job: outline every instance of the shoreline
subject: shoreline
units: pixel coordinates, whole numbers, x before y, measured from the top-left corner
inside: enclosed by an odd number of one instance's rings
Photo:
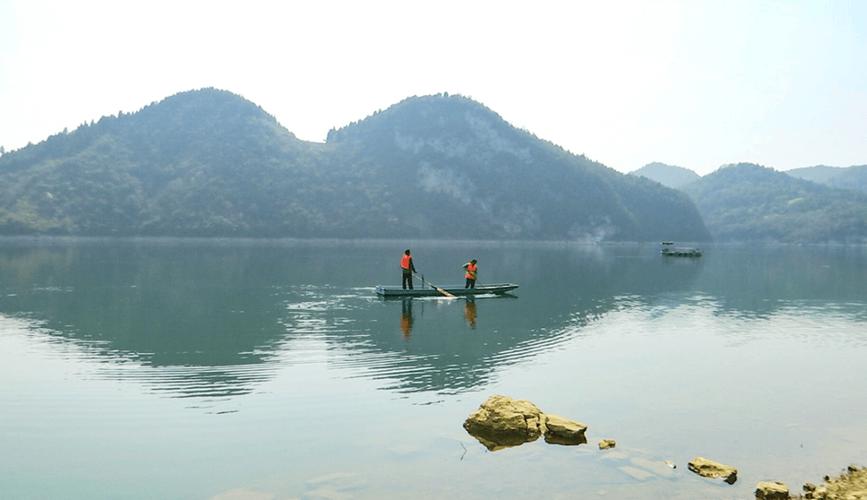
[[[854,500],[867,499],[867,468],[855,465],[850,465],[836,476],[825,475],[822,485],[818,485],[808,482],[802,486],[802,494],[791,494],[789,498],[794,499],[823,500]]]

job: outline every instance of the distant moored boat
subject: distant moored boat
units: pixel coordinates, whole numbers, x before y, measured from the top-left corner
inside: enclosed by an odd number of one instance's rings
[[[663,241],[661,244],[662,248],[660,253],[665,256],[692,257],[702,257],[702,252],[699,248],[691,247],[675,246],[674,242],[668,241]]]

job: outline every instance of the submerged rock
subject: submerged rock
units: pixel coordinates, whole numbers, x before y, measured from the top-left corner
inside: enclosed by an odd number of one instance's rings
[[[675,474],[670,466],[661,461],[638,456],[630,459],[630,462],[634,465],[640,467],[653,473],[657,476],[667,478],[672,478]]]
[[[696,457],[688,463],[689,470],[704,477],[713,478],[722,478],[727,484],[733,484],[737,479],[737,468],[710,460],[703,457]]]
[[[544,436],[547,443],[566,445],[579,445],[587,442],[585,434],[588,427],[585,424],[564,418],[560,416],[551,414],[544,414]]]
[[[544,416],[537,406],[527,400],[517,400],[501,395],[492,395],[480,407],[465,420],[463,427],[482,444],[491,451],[518,445],[536,440],[542,433]]]
[[[652,472],[639,468],[626,465],[617,468],[634,479],[642,481],[656,477]]]
[[[616,441],[612,439],[603,439],[599,441],[598,446],[600,450],[606,449],[613,448],[616,446]]]
[[[775,481],[776,482],[762,481],[757,484],[755,492],[755,498],[762,500],[789,500],[789,489],[784,483]]]

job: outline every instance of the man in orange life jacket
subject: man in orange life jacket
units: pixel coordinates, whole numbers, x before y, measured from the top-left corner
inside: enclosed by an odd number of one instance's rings
[[[400,266],[402,270],[402,289],[413,289],[412,274],[416,272],[412,258],[410,249],[406,249],[402,258]]]
[[[466,270],[465,275],[466,281],[465,288],[475,288],[475,284],[477,276],[477,268],[478,268],[476,259],[472,259],[471,261],[461,266]]]

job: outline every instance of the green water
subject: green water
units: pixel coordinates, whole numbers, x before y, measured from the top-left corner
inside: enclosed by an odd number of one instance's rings
[[[867,463],[867,249],[860,247],[710,247],[701,259],[663,258],[655,245],[589,246],[563,244],[192,240],[0,240],[0,498],[223,498],[750,498],[757,480],[784,480],[793,489],[852,463]],[[541,409],[588,423],[588,444],[576,448],[535,443],[491,453],[464,431],[460,423],[486,398],[495,392],[534,401]],[[440,286],[462,282],[461,263],[478,258],[480,282],[516,282],[521,286],[512,296],[454,300],[435,298],[384,301],[374,295],[375,284],[399,284],[399,258],[406,245],[412,247],[417,269]],[[737,466],[740,480],[732,486],[696,477],[685,466],[697,454]],[[616,438],[617,449],[603,452],[595,448],[599,438]],[[679,465],[675,471],[660,465],[666,459]]]

